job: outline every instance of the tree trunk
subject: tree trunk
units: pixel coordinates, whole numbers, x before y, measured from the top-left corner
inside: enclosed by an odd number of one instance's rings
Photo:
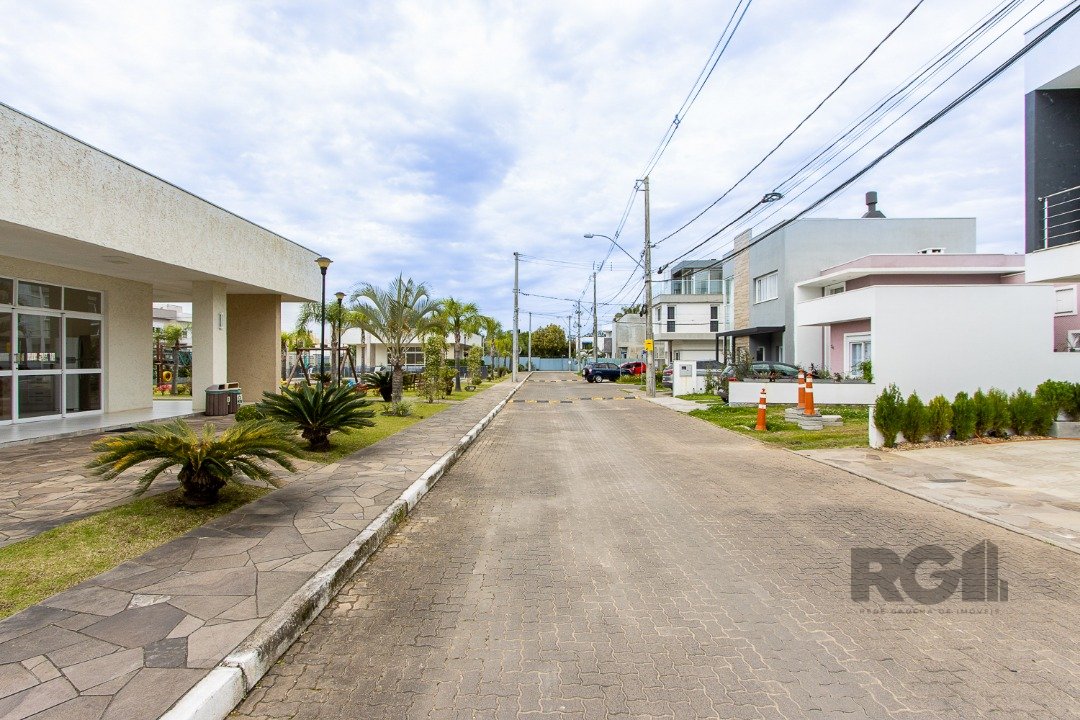
[[[225,484],[222,480],[203,472],[194,472],[190,466],[185,465],[181,468],[178,478],[180,484],[183,489],[183,497],[186,504],[196,506],[212,505],[217,501],[219,491]]]
[[[392,402],[401,402],[403,394],[403,369],[400,363],[395,362],[393,365],[392,376],[392,391],[391,398]]]
[[[454,353],[455,388],[459,392],[461,391],[460,372],[459,373],[460,359],[460,333],[455,332]]]
[[[180,344],[178,339],[174,345],[174,364],[173,375],[170,394],[174,396],[177,395],[177,386],[179,382],[180,352]],[[192,390],[192,394],[194,394],[194,390]]]

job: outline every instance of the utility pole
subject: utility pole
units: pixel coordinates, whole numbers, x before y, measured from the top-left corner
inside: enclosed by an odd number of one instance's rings
[[[596,363],[598,359],[598,328],[597,299],[596,273],[594,269],[593,276],[593,353],[593,362]]]
[[[649,197],[649,179],[647,175],[643,180],[644,200],[644,265],[645,287],[646,335],[646,392],[648,397],[656,397],[654,335],[652,300],[651,255],[650,202]]]
[[[572,360],[572,351],[573,345],[571,333],[571,316],[572,315],[568,314],[567,319],[567,331],[568,353],[568,362]]]
[[[529,314],[529,326],[528,349],[528,365],[527,370],[530,371],[532,370],[532,313],[530,310]]]
[[[515,264],[514,273],[514,299],[513,323],[512,340],[512,356],[511,360],[512,366],[512,381],[517,383],[518,377],[519,345],[518,331],[519,327],[519,253],[514,251],[514,260]]]
[[[581,354],[581,313],[582,315],[580,299],[576,304],[576,310],[577,322],[576,327],[577,331],[575,336],[576,344],[576,349],[577,355]]]

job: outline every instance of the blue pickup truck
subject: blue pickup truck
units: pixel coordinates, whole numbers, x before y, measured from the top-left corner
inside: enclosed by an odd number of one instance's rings
[[[606,380],[613,382],[618,380],[623,373],[623,371],[620,366],[609,362],[599,362],[597,363],[588,363],[583,370],[583,375],[587,382],[591,383]]]

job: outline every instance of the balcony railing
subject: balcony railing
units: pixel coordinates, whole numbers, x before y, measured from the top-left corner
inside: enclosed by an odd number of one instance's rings
[[[1080,241],[1080,185],[1071,188],[1053,193],[1041,199],[1043,206],[1042,210],[1044,235],[1044,248]]]
[[[654,295],[672,294],[677,295],[686,295],[723,294],[723,281],[719,279],[707,279],[687,278],[662,281],[654,284]]]

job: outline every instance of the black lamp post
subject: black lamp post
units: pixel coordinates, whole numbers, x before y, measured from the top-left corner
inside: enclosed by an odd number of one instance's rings
[[[341,374],[343,367],[343,362],[340,356],[342,352],[341,343],[342,338],[343,314],[343,301],[346,295],[344,292],[339,291],[335,294],[338,309],[337,322],[336,347],[334,361],[334,370],[337,375],[337,385],[340,386]]]
[[[315,262],[320,269],[322,280],[321,312],[320,319],[321,323],[320,346],[319,381],[320,388],[324,386],[325,358],[325,334],[326,312],[326,278],[327,270],[332,261],[326,257],[318,257]]]

